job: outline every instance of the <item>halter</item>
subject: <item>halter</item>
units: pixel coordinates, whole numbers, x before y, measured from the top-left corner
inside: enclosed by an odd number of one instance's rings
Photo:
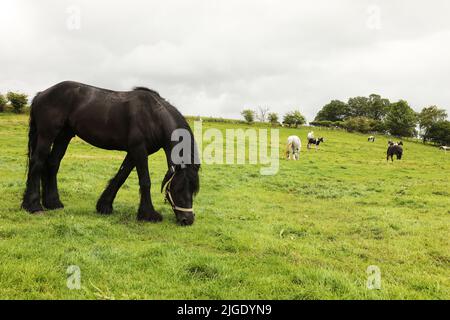
[[[172,167],[171,166],[172,175],[165,184],[163,188],[164,189],[165,187],[165,195],[166,199],[171,205],[174,211],[175,210],[183,212],[189,212],[193,213],[193,208],[185,208],[176,206],[176,205],[172,197],[170,190],[170,186],[172,181],[174,177],[176,172],[174,168]]]

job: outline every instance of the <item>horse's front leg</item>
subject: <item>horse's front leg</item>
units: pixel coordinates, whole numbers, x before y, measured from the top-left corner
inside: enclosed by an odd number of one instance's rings
[[[129,154],[127,154],[119,170],[115,176],[111,179],[108,185],[100,197],[97,203],[96,208],[98,213],[105,214],[111,214],[113,210],[113,203],[118,191],[126,180],[133,169],[134,168],[134,164]]]
[[[148,167],[148,155],[145,146],[141,144],[141,146],[133,148],[130,152],[133,161],[137,169],[139,181],[140,189],[140,194],[141,196],[137,219],[142,220],[154,222],[162,221],[162,215],[154,209],[151,199],[150,191],[151,187],[151,184]]]

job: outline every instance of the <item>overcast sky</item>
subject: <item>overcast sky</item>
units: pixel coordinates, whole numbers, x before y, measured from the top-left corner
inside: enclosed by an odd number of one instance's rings
[[[0,0],[0,91],[17,90],[31,95],[63,80],[73,80],[116,90],[126,90],[138,85],[154,88],[187,115],[238,117],[242,109],[266,106],[280,114],[297,108],[311,121],[322,106],[334,98],[346,101],[348,97],[376,93],[392,100],[406,99],[416,111],[434,103],[450,112],[450,0],[313,0],[179,0],[150,1],[62,0]]]

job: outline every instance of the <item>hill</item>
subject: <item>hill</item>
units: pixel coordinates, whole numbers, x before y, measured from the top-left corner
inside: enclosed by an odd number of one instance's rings
[[[28,117],[23,115],[0,114],[0,299],[21,298],[68,298],[231,299],[450,299],[449,245],[450,181],[450,155],[421,143],[405,142],[404,160],[387,164],[385,158],[387,137],[377,137],[376,143],[367,143],[367,136],[339,131],[314,129],[316,136],[325,136],[325,142],[318,151],[306,151],[304,142],[308,128],[294,129],[280,128],[280,157],[284,157],[284,143],[288,135],[295,134],[302,138],[304,144],[299,162],[280,160],[280,170],[275,176],[261,176],[256,165],[203,165],[201,171],[201,190],[195,202],[197,220],[192,227],[183,228],[176,225],[174,214],[159,192],[160,184],[166,170],[164,155],[160,152],[150,157],[149,163],[153,185],[152,194],[155,206],[165,217],[161,224],[137,223],[136,218],[138,203],[138,182],[135,170],[116,197],[113,216],[100,216],[95,211],[95,203],[107,182],[119,169],[124,153],[96,149],[77,138],[73,140],[62,163],[59,178],[61,198],[67,208],[33,216],[19,209],[25,178],[25,160]],[[82,290],[69,290],[66,285],[67,278],[66,269],[72,265],[80,266]],[[370,290],[366,287],[368,266],[377,266],[381,271],[381,290]],[[248,128],[242,124],[205,123],[203,128]]]

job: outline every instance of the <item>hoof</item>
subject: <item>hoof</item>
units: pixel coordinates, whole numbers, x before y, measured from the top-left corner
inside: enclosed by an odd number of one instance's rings
[[[150,213],[145,213],[139,210],[138,215],[137,217],[138,221],[145,221],[157,223],[155,222],[161,222],[163,219],[162,215],[159,212],[155,211],[154,211]]]
[[[49,210],[53,210],[60,209],[64,208],[64,206],[60,200],[58,199],[50,201],[44,201],[43,204],[44,207]]]
[[[113,208],[111,204],[107,204],[98,202],[96,206],[96,208],[97,212],[101,214],[108,215],[112,214],[113,210]]]
[[[44,209],[40,204],[33,204],[35,205],[27,204],[23,203],[21,208],[32,214],[38,214],[43,213]]]

